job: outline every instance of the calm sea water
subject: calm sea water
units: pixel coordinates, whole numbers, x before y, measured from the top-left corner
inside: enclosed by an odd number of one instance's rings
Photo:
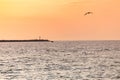
[[[19,42],[7,43],[0,43],[0,80],[120,80],[120,41],[55,41],[54,43],[48,42],[23,42],[17,43]]]

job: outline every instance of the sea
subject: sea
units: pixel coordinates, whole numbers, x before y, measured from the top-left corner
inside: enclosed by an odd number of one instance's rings
[[[1,42],[0,45],[0,80],[120,80],[120,41],[118,40],[106,40],[104,41],[64,41],[44,42]]]

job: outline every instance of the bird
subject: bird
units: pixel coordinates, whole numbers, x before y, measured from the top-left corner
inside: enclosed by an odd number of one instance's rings
[[[83,15],[85,16],[89,14],[93,14],[93,12],[87,12]]]

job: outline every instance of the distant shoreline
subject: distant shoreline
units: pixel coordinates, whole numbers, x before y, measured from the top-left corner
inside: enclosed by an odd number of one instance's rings
[[[41,40],[37,39],[32,39],[28,40],[0,40],[0,42],[54,42],[46,39],[39,39]]]

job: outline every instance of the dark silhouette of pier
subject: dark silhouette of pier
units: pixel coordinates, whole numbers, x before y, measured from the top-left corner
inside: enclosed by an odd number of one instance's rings
[[[40,39],[34,39],[22,40],[0,40],[0,42],[54,42],[47,39],[41,39],[41,37],[38,38]]]
[[[50,42],[52,41],[45,39],[40,39],[42,40],[35,39],[37,40],[0,40],[0,42]]]

